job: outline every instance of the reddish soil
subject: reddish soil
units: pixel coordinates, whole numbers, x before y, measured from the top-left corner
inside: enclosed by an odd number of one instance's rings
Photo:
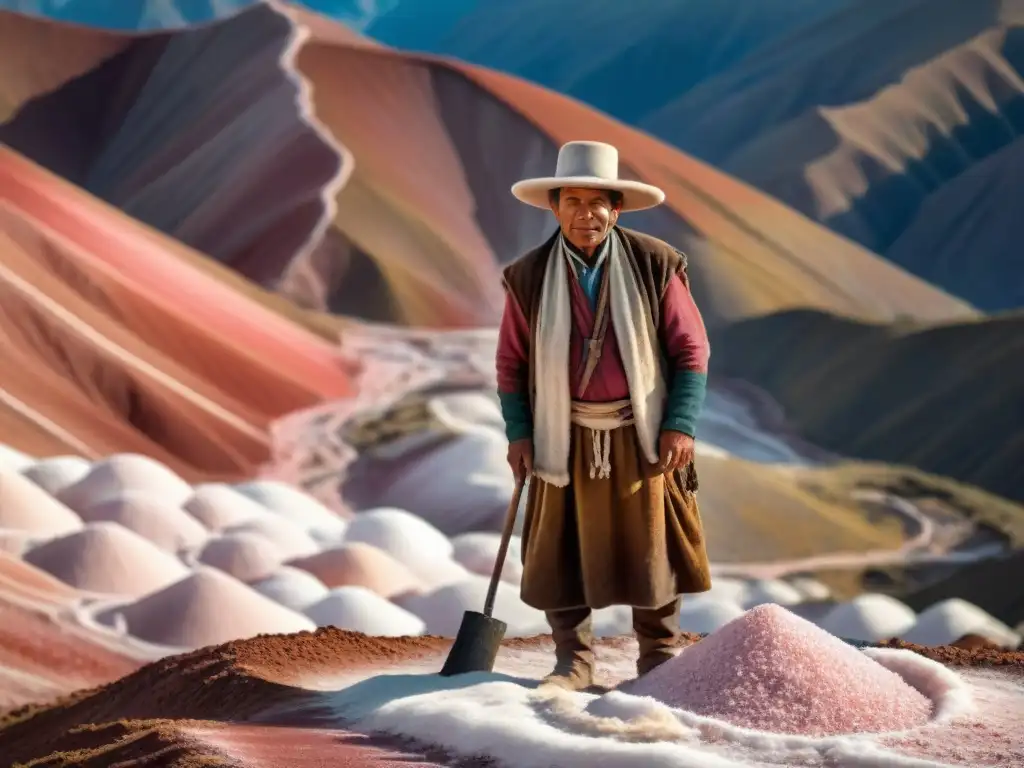
[[[449,642],[442,638],[375,639],[333,629],[322,629],[314,633],[259,637],[162,659],[102,687],[77,692],[46,707],[29,706],[11,712],[0,721],[0,753],[16,763],[53,752],[49,747],[54,737],[86,724],[98,725],[126,720],[203,720],[241,722],[255,718],[277,708],[302,702],[311,706],[317,694],[288,684],[309,673],[330,674],[370,667],[380,667],[442,652]]]
[[[108,768],[115,765],[119,768],[153,767],[172,768],[320,768],[327,765],[336,768],[373,765],[382,768],[434,768],[440,764],[407,752],[398,752],[372,738],[342,731],[272,726],[248,726],[207,721],[123,720],[114,723],[82,726],[48,743],[49,752],[32,762],[32,768]]]
[[[99,725],[86,725],[47,741],[31,764],[31,768],[97,768],[147,766],[158,766],[165,768],[241,768],[241,764],[189,734],[187,722],[155,721],[121,721]]]
[[[894,639],[880,644],[886,647],[906,649],[948,666],[973,667],[998,667],[1005,671],[1010,670],[1024,674],[1024,651],[1006,651],[993,646],[965,647],[947,646],[931,647],[921,646]]]
[[[950,644],[955,647],[971,650],[985,649],[996,650],[1001,650],[1002,648],[999,644],[995,643],[989,639],[973,633],[969,633]]]

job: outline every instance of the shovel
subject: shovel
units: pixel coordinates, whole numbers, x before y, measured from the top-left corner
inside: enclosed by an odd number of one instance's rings
[[[501,643],[507,629],[506,623],[492,617],[493,608],[525,481],[525,480],[518,480],[508,510],[502,535],[482,613],[474,611],[466,611],[458,632],[440,675],[447,676],[476,672],[491,672]]]

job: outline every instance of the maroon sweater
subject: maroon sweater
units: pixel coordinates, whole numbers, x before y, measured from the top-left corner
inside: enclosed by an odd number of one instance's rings
[[[677,276],[669,285],[662,300],[659,336],[662,352],[667,360],[670,379],[663,429],[672,429],[694,435],[696,430],[696,419],[703,404],[710,349],[703,320],[683,278]],[[528,404],[529,323],[515,300],[507,294],[499,335],[496,361],[498,389],[510,441],[528,436],[533,433]],[[582,399],[593,402],[602,402],[629,398],[629,389],[613,327],[609,327],[600,359]],[[578,385],[585,338],[591,335],[595,319],[593,306],[573,270],[568,270],[573,321],[570,337],[570,387],[575,396]]]

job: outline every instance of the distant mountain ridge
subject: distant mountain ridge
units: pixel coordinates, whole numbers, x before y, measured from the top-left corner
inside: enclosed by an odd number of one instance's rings
[[[649,115],[679,98],[683,93],[724,72],[767,45],[810,26],[856,0],[761,0],[756,3],[681,0],[671,3],[624,3],[613,0],[593,0],[584,12],[567,0],[518,0],[503,2],[488,0],[439,0],[436,4],[419,0],[397,0],[366,25],[365,33],[389,45],[406,50],[444,54],[517,75],[575,97],[630,124],[642,124]]]
[[[1015,272],[1016,244],[1024,237],[1024,223],[1014,214],[1020,176],[984,161],[1005,149],[1012,161],[1024,121],[1024,0],[896,0],[884,4],[862,0],[776,0],[747,4],[701,1],[641,5],[595,0],[580,17],[565,0],[520,0],[514,4],[468,0],[432,5],[414,0],[401,0],[365,25],[367,34],[396,47],[449,55],[530,79],[584,101],[762,189],[810,217],[985,310],[998,311],[1024,306],[1024,280]]]

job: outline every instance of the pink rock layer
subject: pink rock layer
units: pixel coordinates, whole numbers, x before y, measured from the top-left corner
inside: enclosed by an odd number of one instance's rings
[[[767,604],[750,610],[623,690],[631,694],[651,697],[667,705],[749,728],[771,732],[817,736],[866,732],[901,731],[928,723],[933,703],[898,676],[853,647],[777,605]]]

